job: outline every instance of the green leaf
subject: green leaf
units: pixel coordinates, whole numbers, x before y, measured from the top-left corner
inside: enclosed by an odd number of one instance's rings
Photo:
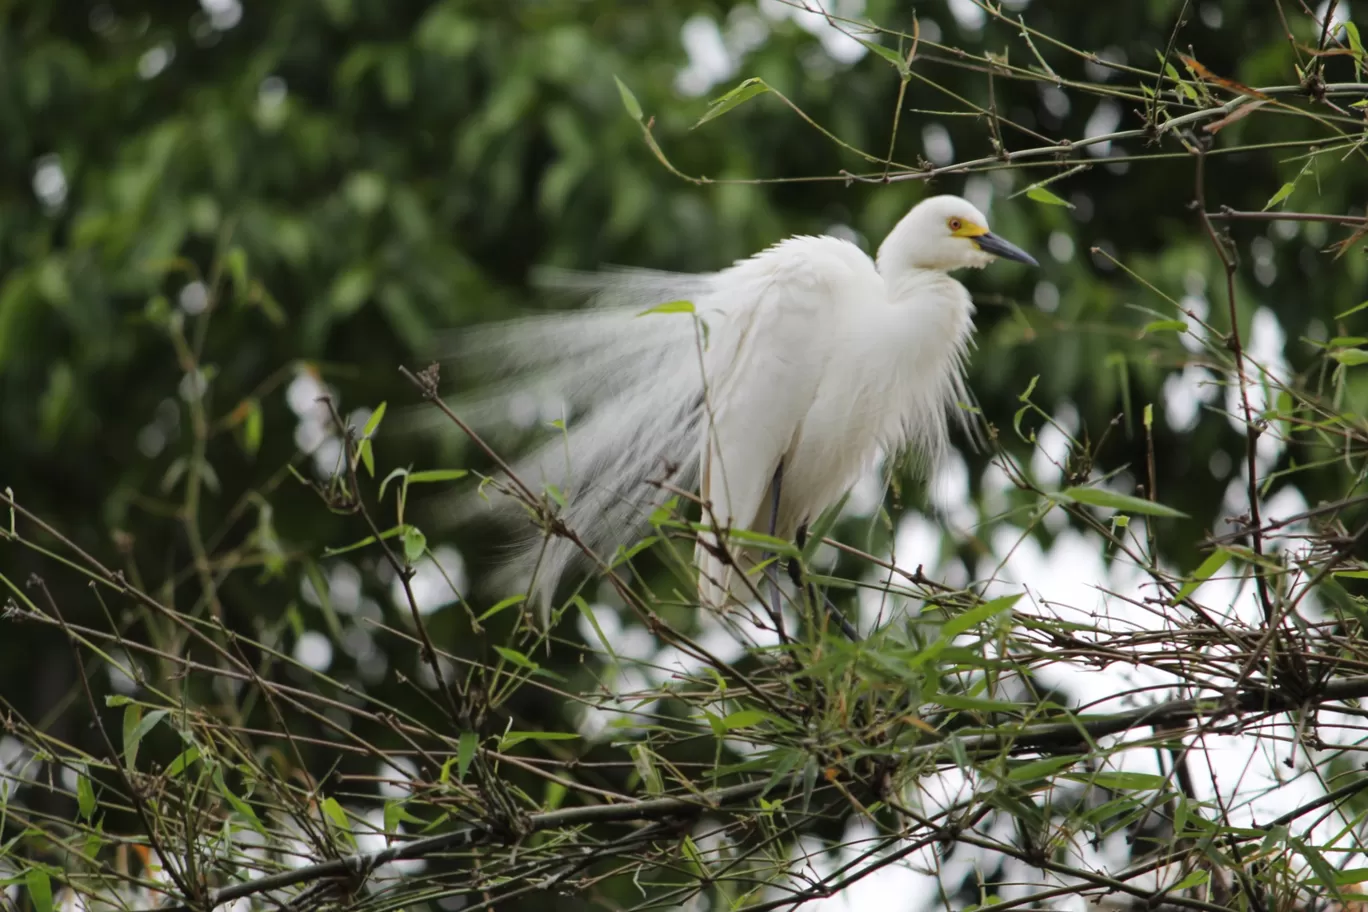
[[[198,760],[200,756],[200,752],[198,747],[192,746],[176,757],[168,767],[165,774],[169,777],[175,777],[181,775],[185,769]]]
[[[1339,873],[1318,848],[1295,836],[1287,836],[1286,840],[1289,846],[1301,854],[1313,871],[1317,880],[1326,885],[1336,889],[1339,885]]]
[[[78,809],[81,817],[88,821],[92,818],[96,808],[96,802],[93,784],[85,770],[78,773],[77,788]]]
[[[125,707],[123,719],[123,743],[125,763],[130,768],[135,768],[138,750],[142,739],[158,722],[168,714],[166,710],[154,710],[143,717],[141,707],[136,704],[130,704]]]
[[[1347,348],[1331,351],[1329,354],[1331,358],[1346,366],[1356,366],[1368,363],[1368,350],[1356,348]]]
[[[732,713],[721,719],[720,723],[723,728],[728,731],[740,728],[752,727],[769,718],[769,714],[757,709],[749,709]]]
[[[53,897],[50,877],[47,872],[39,868],[31,868],[25,875],[25,884],[28,890],[35,912],[53,912]]]
[[[636,316],[643,316],[653,314],[690,313],[695,313],[695,308],[692,302],[685,300],[676,300],[658,305],[641,312]]]
[[[659,772],[654,762],[653,754],[647,745],[642,743],[638,743],[633,745],[630,751],[634,767],[648,794],[659,797],[663,792],[663,783]]]
[[[1166,785],[1165,777],[1154,774],[1134,772],[1110,771],[1100,771],[1087,777],[1080,777],[1081,781],[1086,781],[1103,788],[1123,790],[1156,790],[1162,788]]]
[[[659,539],[655,536],[649,536],[628,548],[620,547],[614,555],[609,565],[610,569],[615,569],[631,560],[640,553],[655,544]]]
[[[639,123],[643,121],[644,113],[637,99],[630,89],[624,84],[620,78],[614,75],[614,79],[620,94],[623,106],[632,118]]]
[[[461,469],[452,469],[448,470],[429,470],[410,473],[409,478],[409,483],[432,483],[456,480],[467,476],[469,471]]]
[[[540,731],[509,731],[500,739],[500,750],[507,750],[525,741],[557,741],[576,740],[581,737],[577,733]]]
[[[1187,514],[1164,505],[1133,496],[1120,494],[1099,488],[1074,486],[1060,492],[1060,496],[1078,503],[1132,513],[1162,517],[1187,518]]]
[[[1363,76],[1364,65],[1368,60],[1368,55],[1362,42],[1360,33],[1356,24],[1347,20],[1342,22],[1354,61],[1355,79],[1361,81]],[[1354,103],[1359,106],[1363,106],[1368,99]]]
[[[361,432],[363,438],[371,438],[379,426],[385,415],[387,407],[387,402],[382,401],[372,413]]]
[[[868,50],[884,59],[893,65],[902,77],[906,77],[910,72],[908,64],[903,54],[893,49],[876,42],[857,38]]]
[[[536,669],[540,667],[538,663],[534,662],[521,652],[513,649],[494,645],[493,649],[502,657],[513,664],[530,669]]]
[[[1232,555],[1228,550],[1218,549],[1206,558],[1194,573],[1192,579],[1185,583],[1170,603],[1171,607],[1178,604],[1191,596],[1193,592],[1226,564]]]
[[[1335,880],[1336,885],[1341,886],[1347,886],[1361,883],[1368,882],[1368,868],[1354,868],[1341,870],[1336,873]]]
[[[947,641],[981,623],[1012,607],[1022,596],[1021,592],[994,599],[952,617],[943,624],[939,636]]]
[[[1263,208],[1264,212],[1287,199],[1291,194],[1295,188],[1295,182],[1286,182],[1279,189],[1268,201]]]
[[[359,441],[357,452],[363,465],[369,476],[373,478],[375,473],[375,469],[372,442],[369,438]]]
[[[1025,195],[1031,200],[1045,204],[1064,207],[1072,209],[1074,205],[1060,197],[1045,187],[1035,186],[1025,190]]]
[[[264,425],[262,409],[259,400],[249,399],[247,403],[247,409],[243,423],[243,449],[250,456],[255,456],[259,451],[262,442]]]
[[[1194,870],[1176,884],[1169,888],[1169,891],[1180,891],[1189,889],[1203,885],[1208,882],[1209,878],[1208,872],[1201,870]]]
[[[419,560],[426,551],[426,536],[416,527],[411,525],[406,527],[403,533],[403,544],[406,561],[411,564]]]
[[[409,474],[409,470],[401,467],[393,470],[383,479],[379,489],[378,500],[383,501],[386,490],[390,482],[398,478],[403,478]]]
[[[351,829],[351,825],[345,811],[334,797],[327,797],[321,804],[321,808],[325,816],[337,829],[340,835],[348,842],[354,845],[355,841]]]
[[[253,808],[229,789],[224,781],[221,769],[215,766],[212,773],[212,779],[219,793],[239,814],[245,818],[260,835],[269,838],[267,831],[256,814]]]
[[[384,532],[378,537],[372,535],[346,546],[338,548],[325,548],[324,557],[329,557],[338,555],[362,548],[374,543],[378,540],[384,540],[406,534],[412,527],[405,524],[395,526]]]
[[[955,637],[976,625],[1010,608],[1022,597],[1018,593],[991,600],[952,617],[942,624],[936,640],[929,644],[910,658],[905,664],[903,671],[911,672],[923,665],[934,660],[943,653]],[[879,655],[871,652],[871,657]]]
[[[686,833],[682,845],[682,850],[685,856],[695,867],[699,875],[707,874],[707,868],[701,853],[691,836]]]
[[[466,731],[461,733],[459,740],[457,762],[458,782],[464,780],[477,749],[479,740],[478,735],[472,731]]]
[[[750,99],[770,91],[770,87],[761,79],[757,77],[752,77],[745,80],[736,87],[721,97],[713,101],[710,108],[694,126],[696,128],[724,114]]]
[[[1010,781],[1023,782],[1043,779],[1052,774],[1079,762],[1082,758],[1078,756],[1067,756],[1052,757],[1031,761],[1012,767],[1008,770],[1007,777]]]
[[[1142,334],[1148,334],[1152,332],[1161,332],[1165,331],[1184,332],[1188,329],[1188,325],[1182,320],[1161,320],[1149,323],[1142,329]]]
[[[507,608],[524,602],[526,598],[526,594],[515,594],[504,599],[497,603],[477,618],[477,622],[482,622],[491,617],[499,613]]]
[[[745,529],[733,528],[726,534],[728,544],[745,548],[760,549],[772,552],[782,557],[801,557],[793,542],[773,536]],[[699,529],[711,529],[711,526],[700,526]]]

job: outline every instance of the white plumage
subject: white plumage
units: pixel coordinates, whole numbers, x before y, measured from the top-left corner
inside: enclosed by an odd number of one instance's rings
[[[457,343],[457,357],[503,375],[503,383],[455,407],[474,425],[498,425],[514,401],[563,400],[569,420],[557,436],[513,468],[529,485],[554,485],[565,504],[563,519],[585,542],[604,558],[646,534],[649,514],[669,496],[650,480],[697,488],[719,525],[770,533],[773,477],[783,464],[775,534],[786,539],[842,497],[881,452],[910,451],[925,463],[936,460],[947,444],[947,418],[958,402],[968,402],[962,374],[972,331],[973,306],[967,290],[947,273],[1003,256],[1035,264],[1028,255],[989,232],[983,214],[962,198],[940,195],[921,202],[900,221],[872,260],[852,243],[831,237],[791,237],[718,273],[696,276],[631,270],[557,278],[553,284],[590,292],[596,305],[588,310],[515,320],[463,332]],[[535,535],[509,567],[518,576],[530,572],[544,613],[557,584],[579,553],[572,541]],[[728,567],[701,543],[695,553],[702,602],[720,608],[729,593],[742,594]],[[683,299],[694,311],[644,313],[656,305]]]

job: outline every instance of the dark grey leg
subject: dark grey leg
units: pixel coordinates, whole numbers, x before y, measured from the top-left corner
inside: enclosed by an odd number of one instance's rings
[[[851,642],[858,642],[861,635],[829,598],[822,594],[820,597],[829,616]],[[815,585],[804,585],[800,562],[797,558],[789,560],[788,569],[790,578],[799,591],[803,592],[812,605],[816,604],[819,594]],[[797,547],[801,551],[805,546],[808,534],[808,525],[804,522],[798,529],[795,538]]]
[[[769,612],[781,641],[788,641],[782,618],[782,601],[776,564],[779,556],[775,555],[766,568],[765,574],[770,584],[771,604]],[[777,523],[779,511],[783,470],[783,464],[781,460],[772,479],[772,496],[769,532],[770,536],[777,536]]]

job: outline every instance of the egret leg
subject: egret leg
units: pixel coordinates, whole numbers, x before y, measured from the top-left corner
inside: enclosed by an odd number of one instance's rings
[[[778,555],[773,555],[764,572],[770,584],[771,604],[769,612],[781,641],[788,641],[782,618],[782,601],[776,564],[778,560]],[[782,459],[776,468],[772,481],[772,495],[769,534],[777,537],[777,529],[783,472],[783,464]],[[766,555],[768,561],[772,556]]]
[[[851,642],[859,642],[860,634],[844,615],[825,594],[820,594],[814,584],[805,584],[802,575],[802,568],[798,558],[791,558],[787,566],[790,578],[799,591],[804,592],[808,601],[815,606],[819,595],[829,616]],[[807,523],[803,523],[798,529],[795,538],[797,547],[800,552],[804,549],[808,533]]]

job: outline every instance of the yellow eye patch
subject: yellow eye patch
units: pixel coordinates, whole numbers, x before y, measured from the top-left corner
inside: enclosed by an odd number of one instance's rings
[[[965,238],[979,237],[989,233],[988,228],[963,219],[953,217],[947,220],[947,226],[953,236]]]

